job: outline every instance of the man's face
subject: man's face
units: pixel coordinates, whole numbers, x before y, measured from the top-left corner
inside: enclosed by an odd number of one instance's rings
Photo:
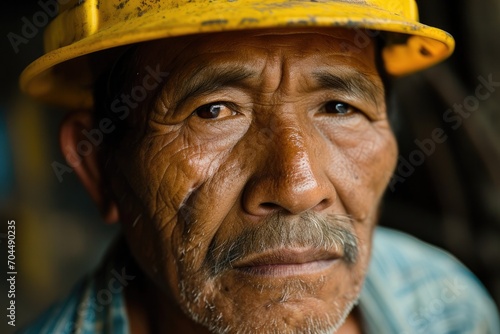
[[[335,328],[344,320],[358,297],[367,267],[379,202],[396,162],[397,148],[387,118],[383,85],[375,65],[375,52],[373,44],[357,47],[353,42],[355,33],[348,30],[319,30],[265,30],[240,33],[224,33],[152,42],[139,47],[136,73],[159,64],[161,69],[170,73],[161,91],[141,106],[144,125],[130,131],[115,152],[117,176],[112,188],[119,203],[124,230],[132,252],[144,271],[159,289],[158,299],[165,309],[179,308],[191,319],[217,332],[305,332],[309,329],[313,332]]]

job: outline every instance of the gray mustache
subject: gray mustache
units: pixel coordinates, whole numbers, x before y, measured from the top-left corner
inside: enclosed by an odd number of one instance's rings
[[[314,212],[305,212],[298,217],[292,219],[281,213],[277,212],[267,217],[264,222],[254,227],[249,227],[233,239],[219,243],[216,237],[210,244],[205,263],[213,276],[233,268],[232,264],[252,254],[256,254],[275,249],[282,248],[305,247],[329,251],[333,249],[342,254],[342,259],[349,264],[355,264],[358,257],[358,243],[357,238],[353,231],[353,219],[344,215],[332,215],[322,216]]]

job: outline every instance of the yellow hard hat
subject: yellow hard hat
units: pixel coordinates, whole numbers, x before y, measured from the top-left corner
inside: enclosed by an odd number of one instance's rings
[[[105,50],[134,43],[169,37],[200,33],[262,28],[274,28],[300,26],[357,28],[398,33],[405,37],[398,43],[390,43],[382,50],[386,71],[395,76],[407,74],[430,66],[446,58],[454,51],[454,41],[452,36],[442,30],[419,23],[417,6],[414,0],[219,0],[57,0],[60,4],[59,13],[46,29],[44,42],[46,54],[29,65],[21,75],[20,84],[23,91],[42,101],[72,108],[89,108],[93,105],[92,88],[97,75],[95,68],[105,63],[104,58],[109,55]]]

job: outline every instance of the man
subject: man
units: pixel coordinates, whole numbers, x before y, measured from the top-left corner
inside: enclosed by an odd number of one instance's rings
[[[39,99],[73,109],[61,126],[61,150],[108,222],[121,224],[123,233],[96,274],[79,285],[67,300],[49,310],[27,332],[209,333],[499,333],[498,317],[493,303],[471,274],[450,256],[405,235],[375,227],[381,199],[396,164],[397,147],[388,119],[386,97],[389,93],[388,77],[423,69],[447,57],[453,50],[453,39],[444,32],[418,23],[414,1],[233,1],[190,2],[88,1],[63,5],[60,14],[46,31],[48,53],[26,69],[21,80],[23,89]]]

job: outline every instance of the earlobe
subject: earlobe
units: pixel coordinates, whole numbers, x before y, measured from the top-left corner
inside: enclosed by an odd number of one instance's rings
[[[60,130],[60,144],[61,150],[67,162],[74,170],[82,183],[100,210],[102,218],[108,223],[116,223],[119,219],[119,215],[117,206],[108,189],[104,179],[104,174],[100,160],[99,152],[103,134],[100,134],[99,140],[97,140],[94,128],[94,120],[92,111],[88,110],[79,110],[71,113],[63,120]]]

